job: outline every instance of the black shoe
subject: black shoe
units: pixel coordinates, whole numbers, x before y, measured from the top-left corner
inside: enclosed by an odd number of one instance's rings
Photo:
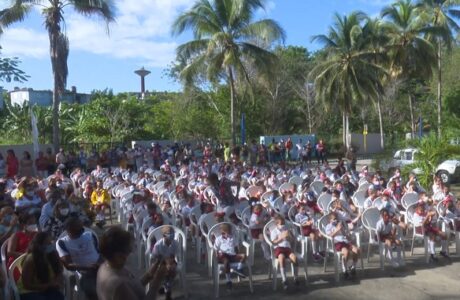
[[[165,288],[164,287],[163,285],[161,288],[160,286],[160,290],[159,288],[158,292],[160,295],[164,295],[166,292]]]
[[[283,281],[282,286],[283,284],[283,290],[287,290],[288,288],[288,286],[287,281]]]
[[[430,257],[430,262],[438,262],[438,258],[433,254],[431,254]]]
[[[350,270],[350,274],[353,276],[356,276],[356,267],[354,266],[352,266],[348,269]]]
[[[171,291],[167,291],[165,294],[165,300],[172,300],[172,298]]]
[[[449,254],[448,256],[447,252],[443,251],[440,251],[440,255],[445,258],[448,259],[450,259]]]
[[[240,277],[242,278],[246,278],[247,277],[244,273],[242,269],[235,269],[237,270],[233,270],[233,274],[234,273]]]
[[[348,271],[345,271],[343,274],[345,279],[349,279],[350,277],[350,275]]]
[[[229,281],[226,283],[227,289],[228,290],[230,290],[228,291],[232,290],[232,283],[233,282]]]

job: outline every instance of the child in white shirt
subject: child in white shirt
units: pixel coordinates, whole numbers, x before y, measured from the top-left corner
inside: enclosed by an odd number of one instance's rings
[[[298,212],[295,216],[295,222],[300,224],[301,230],[301,234],[310,238],[312,246],[313,251],[313,258],[316,262],[321,260],[322,256],[320,254],[318,250],[318,244],[317,242],[320,237],[319,231],[314,227],[314,219],[308,214],[305,205],[300,205],[298,211]]]
[[[232,229],[231,225],[227,223],[224,223],[220,225],[221,234],[216,237],[214,244],[214,248],[217,253],[218,262],[224,265],[224,270],[227,282],[227,288],[232,289],[231,273],[230,263],[237,263],[236,270],[232,271],[241,277],[246,277],[243,271],[243,264],[246,258],[246,255],[242,253],[238,253],[238,238],[232,234]]]
[[[263,229],[265,225],[269,220],[270,218],[267,212],[266,212],[261,204],[257,204],[253,207],[251,216],[249,222],[249,227],[251,235],[253,239],[261,241],[261,246],[266,260],[270,260],[270,252],[268,244],[265,241],[263,235]]]
[[[292,250],[291,242],[293,239],[293,237],[285,223],[284,217],[278,214],[274,217],[276,224],[275,229],[270,232],[270,239],[274,246],[274,254],[277,259],[280,266],[280,271],[282,279],[283,285],[283,289],[287,289],[288,285],[287,284],[285,268],[285,260],[288,259],[291,261],[294,266],[294,280],[297,285],[297,274],[298,270],[297,265],[297,258],[295,254]]]
[[[438,228],[435,223],[437,215],[436,211],[432,210],[427,212],[425,203],[422,202],[417,205],[413,218],[414,225],[418,227],[423,227],[423,233],[429,237],[428,243],[430,254],[430,261],[437,262],[438,260],[435,253],[435,241],[436,237],[440,237],[442,250],[440,251],[440,255],[448,259],[449,259],[447,252],[448,241],[447,240],[447,235]]]
[[[401,253],[401,241],[398,239],[396,239],[396,233],[397,227],[396,227],[399,222],[397,219],[391,219],[391,215],[388,210],[384,208],[381,211],[381,217],[376,226],[377,235],[379,236],[379,240],[384,243],[387,250],[388,256],[393,266],[396,267],[404,265],[404,261],[402,260]],[[393,247],[396,247],[397,255],[397,260],[394,260],[392,252]]]
[[[356,263],[360,255],[360,249],[349,240],[347,232],[347,227],[343,222],[339,221],[338,217],[336,213],[331,213],[329,216],[329,222],[326,226],[325,230],[327,235],[333,238],[334,246],[336,250],[342,252],[342,268],[345,278],[349,278],[349,274],[348,269],[353,277],[356,273]],[[352,264],[347,270],[347,266],[350,255],[352,259]]]

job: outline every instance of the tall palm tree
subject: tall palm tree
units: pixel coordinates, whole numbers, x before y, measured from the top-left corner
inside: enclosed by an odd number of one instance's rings
[[[191,85],[198,76],[205,74],[207,79],[215,84],[221,80],[226,80],[230,90],[231,122],[232,143],[236,145],[235,124],[235,116],[236,82],[249,83],[248,67],[263,73],[267,73],[271,71],[276,58],[274,54],[258,45],[269,45],[276,41],[284,40],[285,34],[283,30],[274,20],[264,19],[257,21],[253,21],[256,9],[263,9],[265,0],[197,0],[194,6],[176,19],[172,27],[173,35],[179,35],[189,29],[193,32],[194,40],[177,47],[177,54],[185,63],[185,67],[180,71],[180,76],[186,85]]]
[[[17,22],[23,21],[27,15],[35,7],[40,8],[45,21],[43,22],[48,33],[50,45],[50,54],[53,76],[53,145],[56,151],[58,150],[60,137],[59,122],[59,108],[60,100],[65,90],[68,74],[68,69],[67,62],[69,51],[69,42],[61,27],[65,24],[64,13],[65,7],[72,7],[76,12],[86,16],[96,15],[102,17],[107,23],[114,20],[114,8],[112,0],[11,0],[12,3],[10,7],[0,11],[0,28],[5,28]]]
[[[324,45],[324,49],[327,53],[327,57],[325,61],[318,64],[311,72],[309,76],[314,80],[314,86],[317,98],[325,104],[327,108],[334,106],[338,106],[342,113],[343,119],[343,141],[344,145],[349,146],[347,137],[349,124],[348,120],[354,102],[364,103],[367,98],[373,99],[377,98],[379,94],[383,93],[383,89],[380,79],[386,72],[377,62],[380,53],[367,49],[363,33],[362,23],[368,18],[363,12],[354,12],[347,16],[341,16],[336,13],[333,25],[330,27],[327,35],[317,35],[311,39]]]
[[[409,107],[411,118],[411,136],[415,137],[414,97],[415,98],[411,83],[415,80],[429,79],[432,75],[432,70],[436,61],[436,54],[432,43],[424,37],[425,34],[439,32],[436,27],[429,26],[420,18],[418,5],[413,4],[411,0],[400,0],[382,9],[381,16],[385,19],[384,27],[389,40],[389,54],[391,58],[390,69],[392,77],[404,80],[408,84]]]
[[[367,48],[371,51],[377,54],[373,59],[375,63],[386,66],[388,62],[388,58],[385,54],[385,48],[388,42],[388,39],[383,26],[382,20],[378,18],[369,18],[363,27],[363,36],[366,49]],[[385,94],[378,94],[374,101],[376,105],[379,121],[380,136],[380,140],[381,148],[384,149],[384,134],[383,130],[382,101],[383,97],[385,97]],[[384,85],[388,82],[388,77],[385,72],[384,77],[380,78],[380,82]]]
[[[426,36],[435,43],[437,50],[437,108],[438,136],[440,139],[442,132],[442,64],[441,66],[442,58],[442,50],[444,45],[449,51],[455,39],[453,35],[454,31],[456,33],[460,32],[460,28],[454,19],[460,19],[460,9],[458,9],[460,2],[459,0],[420,0],[419,2],[429,25],[433,27],[438,27],[441,34],[439,35],[430,35]]]

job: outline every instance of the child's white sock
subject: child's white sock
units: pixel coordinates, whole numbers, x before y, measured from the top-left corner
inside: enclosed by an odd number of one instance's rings
[[[237,270],[239,270],[243,269],[243,263],[241,262],[240,261],[237,265]]]
[[[342,258],[342,268],[343,272],[346,272],[347,270],[346,266],[346,262],[344,258]]]
[[[231,282],[231,274],[229,273],[227,273],[225,274],[227,282]]]
[[[294,270],[294,278],[297,279],[298,275],[298,266],[296,265],[293,266]]]
[[[283,283],[284,282],[286,281],[286,273],[284,267],[280,267],[280,272]]]
[[[316,241],[311,240],[313,241],[311,242],[312,246],[312,252],[313,254],[317,254],[318,252],[317,245]]]
[[[430,254],[435,255],[435,244],[433,240],[428,240],[428,243]]]
[[[391,245],[389,248],[386,244],[385,246],[387,253],[387,257],[390,261],[393,260],[393,256],[392,249]]]

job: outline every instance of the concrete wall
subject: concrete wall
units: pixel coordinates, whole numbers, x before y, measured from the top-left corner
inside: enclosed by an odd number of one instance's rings
[[[358,154],[370,154],[379,153],[383,151],[381,147],[380,140],[380,134],[375,134],[371,133],[366,136],[366,148],[365,150],[364,143],[364,135],[362,134],[355,134],[353,133],[349,135],[349,140],[351,141],[351,145],[355,147],[358,147]]]

